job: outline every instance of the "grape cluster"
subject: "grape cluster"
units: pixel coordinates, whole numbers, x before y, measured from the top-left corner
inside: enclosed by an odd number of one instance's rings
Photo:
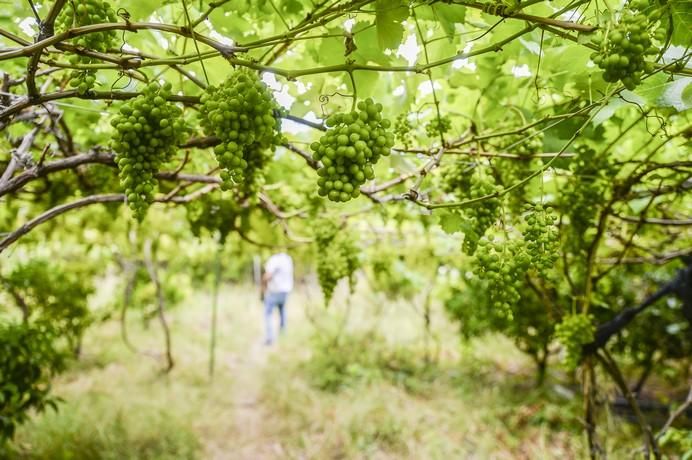
[[[564,363],[568,368],[573,369],[577,367],[581,358],[583,346],[593,341],[594,337],[595,329],[593,322],[593,316],[584,314],[574,314],[563,318],[562,322],[555,327],[555,336],[565,349],[565,356]]]
[[[472,204],[464,209],[464,213],[468,220],[470,230],[466,232],[462,246],[462,250],[467,254],[471,255],[475,252],[479,239],[484,235],[488,228],[492,226],[498,218],[501,202],[498,197],[492,197]],[[501,187],[495,185],[491,177],[479,174],[473,174],[470,179],[470,182],[466,199],[475,199],[501,191]]]
[[[125,190],[129,206],[138,220],[142,220],[153,198],[157,182],[154,176],[162,164],[169,160],[188,131],[182,117],[182,110],[174,104],[166,101],[171,94],[171,83],[165,83],[162,87],[155,81],[146,86],[140,95],[124,104],[111,123],[115,129],[112,140],[112,146],[116,153],[116,162],[119,168],[120,184]]]
[[[484,237],[478,241],[478,246],[473,261],[473,274],[486,285],[485,291],[490,298],[491,305],[495,308],[509,310],[521,297],[520,293],[523,283],[523,278],[531,263],[531,259],[522,241],[518,240],[501,241]]]
[[[58,32],[64,32],[72,28],[95,24],[117,22],[115,11],[109,3],[96,0],[80,0],[67,2],[56,19],[55,26]],[[116,31],[110,30],[82,35],[73,39],[74,44],[78,47],[104,53],[115,44],[117,37]],[[69,85],[77,90],[80,95],[85,93],[94,86],[96,80],[94,68],[87,70],[73,70],[70,74]],[[68,59],[72,65],[90,64],[94,62],[94,58],[75,54]]]
[[[372,270],[372,276],[369,281],[372,288],[382,293],[392,300],[401,298],[412,299],[419,290],[416,281],[403,260],[403,256],[378,247],[369,257],[369,264]]]
[[[595,218],[606,199],[614,176],[617,170],[613,166],[609,156],[604,154],[600,154],[586,145],[579,145],[574,149],[577,155],[570,165],[571,175],[566,187],[562,187],[562,204],[569,218],[570,230],[579,237],[573,241],[585,241],[583,236],[590,227],[594,225]]]
[[[279,108],[270,90],[254,71],[244,68],[236,69],[220,86],[210,86],[201,97],[201,123],[207,135],[216,136],[221,141],[213,150],[221,168],[222,189],[231,189],[240,183],[249,191],[261,181],[261,172],[270,157],[269,152],[284,141],[280,133],[280,120],[276,115]]]
[[[359,187],[366,181],[374,178],[373,167],[381,156],[388,156],[394,143],[394,134],[389,131],[392,122],[381,117],[383,106],[369,98],[357,104],[357,111],[333,114],[325,121],[329,129],[319,141],[311,144],[314,159],[323,165],[318,169],[318,194],[336,202],[345,202],[360,195]]]
[[[474,171],[473,164],[467,161],[456,161],[447,165],[442,168],[440,186],[444,192],[453,194],[459,196],[470,188],[472,176]]]
[[[443,135],[451,129],[451,120],[447,117],[443,116],[433,118],[425,127],[426,133],[429,138],[435,138],[439,137]]]
[[[234,200],[226,199],[209,195],[193,201],[187,207],[187,219],[193,235],[199,238],[205,230],[211,234],[218,234],[219,242],[222,244],[226,241],[228,234],[236,228],[236,218],[241,212],[240,205]]]
[[[555,223],[558,217],[553,213],[551,208],[546,208],[540,204],[536,205],[527,205],[524,220],[526,224],[523,234],[526,244],[527,249],[531,259],[531,264],[538,272],[542,276],[546,276],[548,271],[552,268],[558,259],[559,243],[559,232]]]
[[[319,283],[325,299],[325,305],[329,304],[336,286],[339,280],[348,277],[351,291],[355,288],[355,272],[360,266],[357,247],[353,238],[333,222],[324,220],[316,224],[315,240],[317,245],[317,271]]]
[[[405,111],[397,116],[396,120],[394,124],[394,128],[395,138],[405,146],[408,147],[412,142],[411,136],[412,124],[408,119],[408,115]]]
[[[660,52],[652,42],[652,38],[662,40],[666,32],[662,29],[656,30],[650,25],[659,13],[650,8],[648,14],[643,13],[649,6],[648,0],[633,0],[623,11],[619,21],[613,25],[605,37],[597,34],[594,42],[600,46],[600,50],[592,54],[591,59],[604,71],[603,78],[606,82],[616,82],[620,80],[627,89],[632,90],[639,85],[642,73],[651,72],[654,68],[653,64],[645,60],[646,56],[656,55]]]
[[[539,131],[534,128],[530,128],[523,134],[510,137],[505,139],[506,141],[503,146],[504,149],[511,148],[509,153],[513,153],[523,157],[528,157],[543,151],[543,143],[544,137],[543,132]]]

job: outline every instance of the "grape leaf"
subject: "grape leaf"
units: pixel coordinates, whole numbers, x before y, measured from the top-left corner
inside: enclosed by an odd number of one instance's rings
[[[464,23],[466,10],[463,6],[459,5],[436,4],[432,6],[433,12],[448,36],[451,40],[455,32],[455,23]]]
[[[453,234],[462,231],[464,224],[463,218],[461,214],[455,211],[447,211],[440,215],[439,219],[439,223],[443,231],[448,234]]]
[[[692,42],[692,9],[689,0],[673,0],[668,3],[670,10],[670,16],[672,20],[673,33],[671,39],[671,44],[686,47]]]
[[[356,48],[349,57],[354,58],[356,62],[363,63],[374,62],[383,65],[390,65],[391,58],[384,54],[384,48],[379,47],[378,44],[379,28],[372,27],[371,23],[359,22],[354,25],[352,31],[354,43]]]
[[[376,6],[376,22],[378,41],[381,50],[390,49],[396,50],[401,43],[404,33],[404,28],[402,23],[408,16],[409,12],[407,6],[400,0],[378,0]]]
[[[465,7],[461,5],[453,5],[438,3],[436,3],[428,7],[420,7],[416,9],[417,17],[421,19],[435,21],[439,22],[451,42],[455,32],[455,23],[464,23],[466,11]]]
[[[685,77],[673,81],[666,84],[663,92],[658,102],[658,106],[673,106],[677,111],[681,112],[692,108],[692,77]]]

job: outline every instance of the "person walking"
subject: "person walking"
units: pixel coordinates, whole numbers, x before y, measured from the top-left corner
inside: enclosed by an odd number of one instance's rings
[[[271,345],[274,341],[274,337],[272,321],[273,310],[278,308],[280,320],[280,331],[283,332],[286,326],[285,305],[289,294],[293,288],[293,262],[291,257],[285,253],[279,253],[273,255],[266,261],[264,273],[262,277],[262,290],[264,302],[265,332],[265,345]]]

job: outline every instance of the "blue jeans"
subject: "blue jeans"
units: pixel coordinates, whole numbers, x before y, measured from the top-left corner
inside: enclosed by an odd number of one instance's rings
[[[272,323],[272,315],[274,308],[278,308],[280,317],[280,329],[282,332],[285,328],[285,305],[288,293],[266,293],[264,300],[265,326],[265,342],[269,344],[274,341],[274,337]]]

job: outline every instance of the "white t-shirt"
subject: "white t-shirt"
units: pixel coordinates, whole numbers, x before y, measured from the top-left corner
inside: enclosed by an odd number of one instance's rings
[[[287,293],[292,291],[293,287],[293,263],[291,257],[285,253],[280,253],[271,256],[266,263],[265,268],[266,273],[270,276],[267,287],[267,291],[270,293]]]

